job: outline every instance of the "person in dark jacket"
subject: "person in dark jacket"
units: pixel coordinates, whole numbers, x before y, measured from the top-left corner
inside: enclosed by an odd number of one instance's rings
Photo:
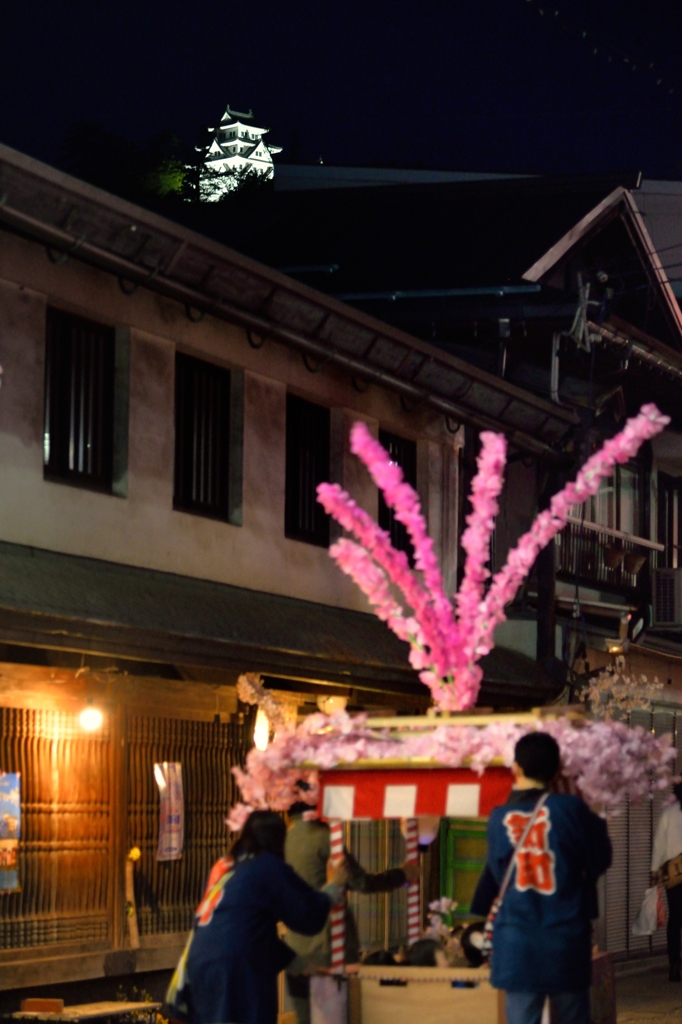
[[[577,796],[551,793],[541,809],[517,857],[513,876],[494,922],[491,974],[492,985],[506,992],[507,1024],[540,1024],[546,998],[550,999],[554,1024],[587,1024],[590,1019],[589,991],[591,980],[591,919],[595,914],[595,888],[597,879],[610,867],[612,852],[605,821],[596,814]],[[489,818],[487,868],[482,883],[475,906],[489,899],[493,885],[499,889],[515,848],[536,805],[558,774],[560,763],[559,745],[547,733],[535,732],[522,737],[515,747],[515,786],[506,804],[493,810]]]
[[[306,803],[296,803],[288,812],[290,826],[286,837],[285,858],[301,878],[314,888],[320,888],[325,880],[326,865],[330,855],[330,830],[327,824],[319,820],[306,820],[303,814],[311,809]],[[309,974],[329,968],[331,960],[329,927],[325,926],[317,935],[297,934],[301,931],[293,926],[286,936],[286,941],[297,954],[297,959],[288,970],[287,983],[299,1024],[310,1024]],[[392,891],[419,877],[419,867],[411,863],[376,874],[369,874],[346,849],[345,856],[347,889],[366,894]],[[345,963],[357,963],[360,957],[360,950],[356,924],[350,908],[345,906]]]
[[[295,957],[294,951],[277,937],[278,921],[304,935],[315,935],[323,927],[331,908],[342,901],[345,866],[338,868],[332,882],[319,891],[306,884],[284,860],[285,824],[277,814],[267,811],[252,812],[232,852],[234,867],[219,883],[214,897],[202,903],[187,956],[186,967],[190,1024],[277,1024],[277,976]]]

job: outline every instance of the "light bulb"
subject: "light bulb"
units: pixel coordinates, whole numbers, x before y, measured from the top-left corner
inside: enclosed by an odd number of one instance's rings
[[[100,728],[103,722],[103,715],[100,710],[92,706],[88,706],[80,713],[80,726],[86,731],[94,731]]]
[[[337,695],[326,696],[320,694],[317,698],[317,706],[325,714],[331,715],[338,711],[345,711],[348,701],[348,697]]]
[[[257,712],[254,729],[253,737],[255,748],[261,751],[266,751],[269,741],[270,723],[264,711],[260,707]]]

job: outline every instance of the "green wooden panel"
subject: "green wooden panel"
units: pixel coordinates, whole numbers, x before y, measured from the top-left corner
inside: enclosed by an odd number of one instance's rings
[[[440,838],[441,842],[440,885],[441,894],[457,901],[458,905],[457,909],[451,917],[453,922],[469,917],[472,898],[479,878],[485,866],[487,853],[486,830],[487,826],[486,822],[473,822],[469,819],[442,819]]]

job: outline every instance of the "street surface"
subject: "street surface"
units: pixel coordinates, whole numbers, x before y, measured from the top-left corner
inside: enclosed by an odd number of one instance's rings
[[[617,996],[617,1024],[679,1024],[682,1020],[682,983],[669,983],[667,968],[654,968],[645,973],[618,978],[616,982]]]

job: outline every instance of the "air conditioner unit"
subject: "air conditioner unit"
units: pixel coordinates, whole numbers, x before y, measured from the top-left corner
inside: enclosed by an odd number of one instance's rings
[[[682,568],[663,568],[655,570],[654,577],[653,600],[653,610],[654,626],[675,626],[682,625]]]

